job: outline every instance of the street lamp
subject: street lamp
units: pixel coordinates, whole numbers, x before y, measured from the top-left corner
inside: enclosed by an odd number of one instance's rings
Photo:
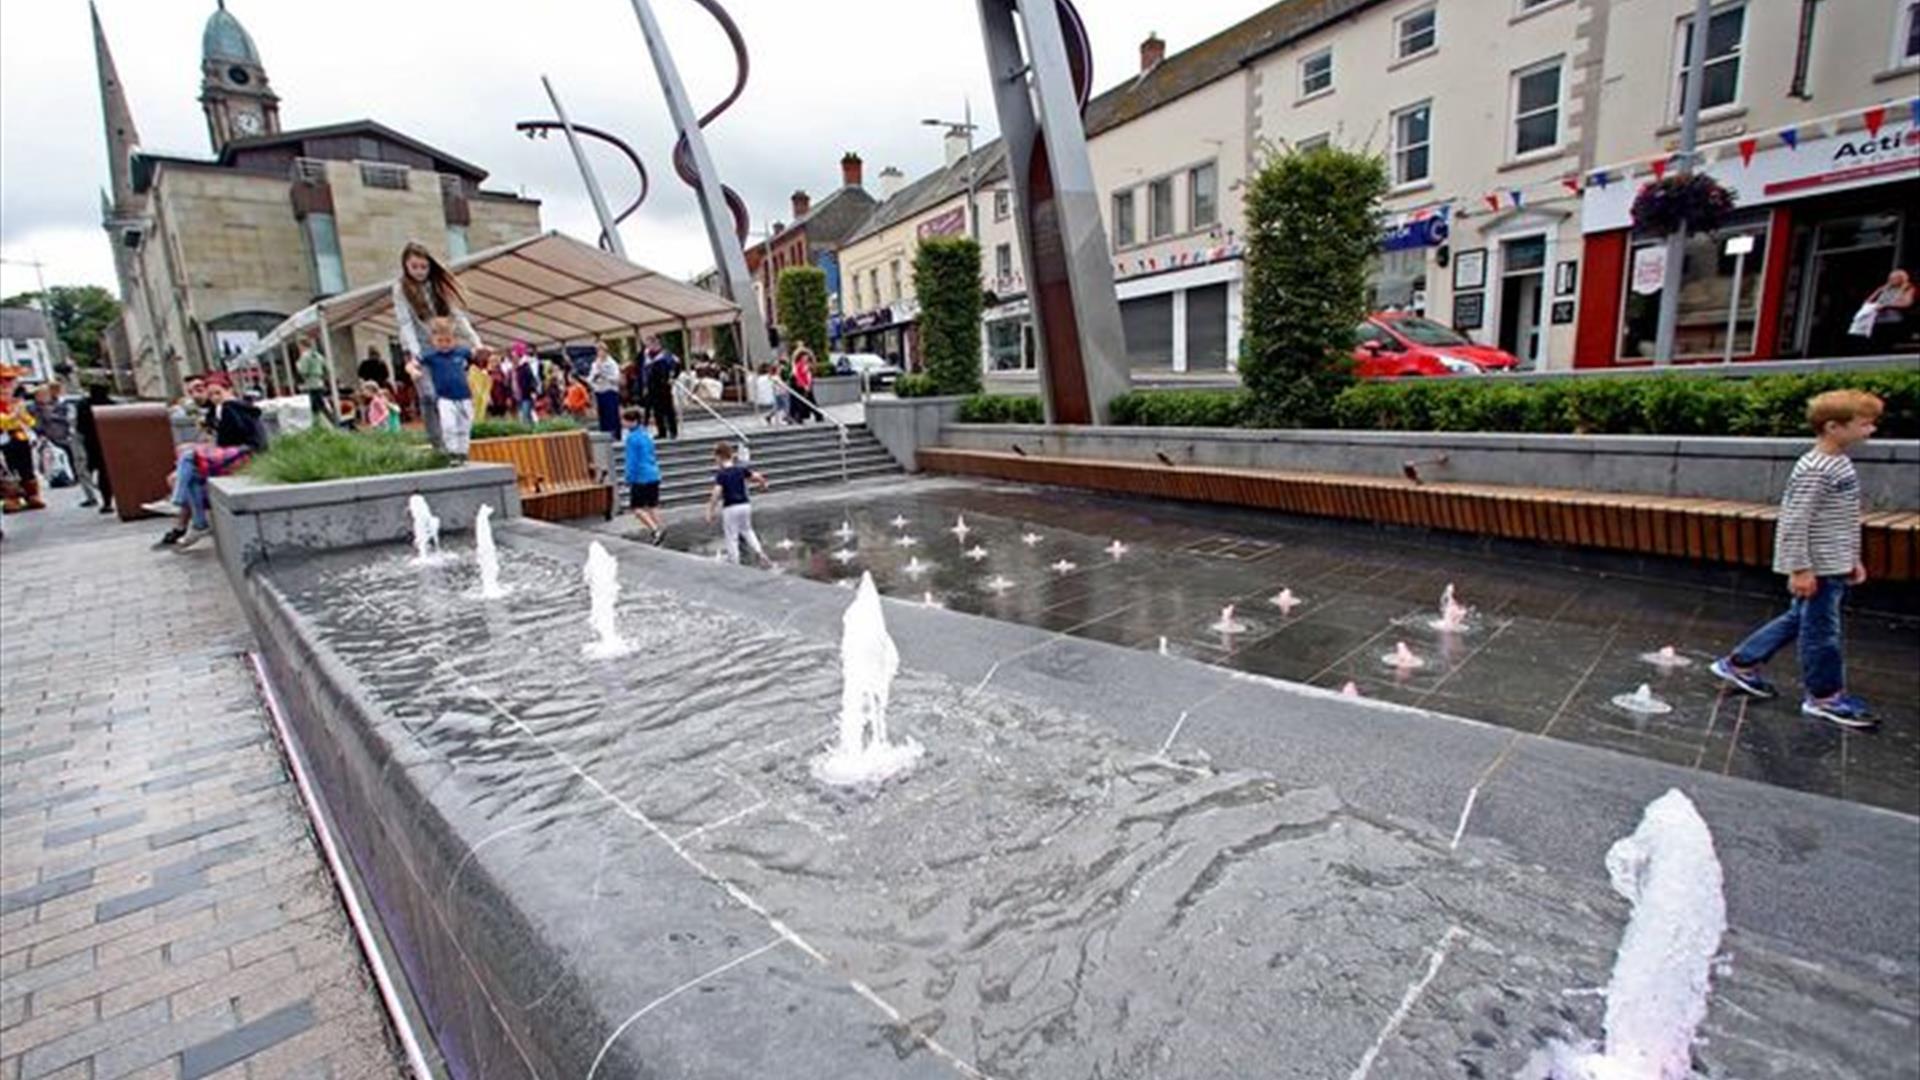
[[[556,127],[565,133],[602,227],[600,246],[625,259],[624,245],[617,231],[617,225],[638,209],[648,195],[649,183],[647,172],[637,153],[623,140],[601,129],[572,122],[566,115],[550,82],[542,75],[542,81],[555,108],[558,120],[521,121],[514,126],[530,139],[545,138]],[[634,168],[639,178],[639,191],[630,204],[617,215],[610,215],[596,178],[585,158],[578,140],[581,135],[599,139],[620,151]]]
[[[970,236],[978,244],[980,237],[977,204],[977,180],[973,136],[977,126],[971,120],[970,100],[963,99],[963,119],[959,122],[928,117],[920,122],[925,126],[947,127],[949,135],[960,134],[965,138],[967,154],[967,208]]]
[[[51,306],[51,298],[44,281],[44,264],[37,259],[23,260],[0,258],[0,264],[29,267],[35,271],[38,288],[37,302],[46,324],[49,335],[48,348],[50,363],[56,372],[64,357],[64,346],[55,322]]]

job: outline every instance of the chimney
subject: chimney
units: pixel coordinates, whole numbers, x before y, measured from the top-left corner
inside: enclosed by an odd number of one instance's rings
[[[843,186],[857,188],[863,187],[863,160],[855,153],[850,151],[844,154],[840,162],[843,181]]]
[[[890,199],[899,192],[904,185],[904,175],[897,167],[887,166],[881,172],[879,177],[880,195],[882,200]]]
[[[791,206],[793,218],[797,222],[804,218],[808,214],[811,205],[809,194],[804,190],[797,190],[791,194]]]
[[[1155,34],[1151,34],[1140,44],[1140,71],[1145,74],[1165,58],[1165,42]]]
[[[959,127],[949,128],[944,138],[945,164],[950,167],[966,159],[968,151],[968,133]]]

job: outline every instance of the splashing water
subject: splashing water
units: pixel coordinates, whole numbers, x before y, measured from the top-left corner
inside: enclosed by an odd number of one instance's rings
[[[923,595],[922,605],[929,608],[942,609],[947,606],[934,595],[931,591],[927,591]]]
[[[896,515],[890,522],[891,527],[897,530],[905,529],[909,523],[908,519],[901,515]]]
[[[475,556],[480,578],[479,595],[482,599],[496,599],[506,596],[507,590],[499,582],[499,560],[491,526],[492,506],[484,503],[477,511],[474,524],[475,538]]]
[[[843,519],[843,521],[838,529],[836,529],[832,535],[837,539],[843,542],[849,541],[856,535],[856,531],[849,521]]]
[[[1063,558],[1050,565],[1051,570],[1063,575],[1071,572],[1077,568],[1077,564],[1069,560]]]
[[[1692,660],[1678,654],[1674,645],[1666,645],[1655,651],[1641,654],[1640,659],[1663,670],[1670,670],[1691,666]]]
[[[831,552],[831,558],[844,565],[849,563],[857,558],[857,552],[851,549],[842,549]]]
[[[948,530],[958,538],[960,542],[964,543],[968,534],[971,530],[966,523],[963,515],[958,515],[955,525]]]
[[[589,624],[597,638],[585,646],[584,651],[590,658],[607,659],[624,655],[631,651],[632,645],[619,634],[616,611],[619,587],[617,562],[597,540],[590,545],[583,573],[588,584],[590,596]]]
[[[1117,538],[1106,547],[1105,551],[1110,557],[1116,561],[1120,559],[1129,551],[1129,547]]]
[[[1434,629],[1445,632],[1459,632],[1467,629],[1467,621],[1472,612],[1471,608],[1458,602],[1455,597],[1455,586],[1449,582],[1445,587],[1441,596],[1439,617],[1428,624]]]
[[[791,537],[783,538],[774,545],[776,548],[784,552],[793,550],[798,545]]]
[[[1022,533],[1021,540],[1025,546],[1031,547],[1035,546],[1042,542],[1043,538],[1041,534],[1030,532]]]
[[[895,538],[894,545],[905,548],[910,548],[916,546],[919,542],[917,538],[911,535],[902,535]]]
[[[921,562],[917,557],[910,558],[908,563],[902,568],[904,573],[910,577],[916,578],[935,568],[933,564]]]
[[[1234,634],[1245,633],[1248,629],[1246,624],[1236,621],[1234,617],[1235,611],[1234,605],[1227,605],[1222,609],[1219,620],[1209,628],[1214,631],[1223,634]]]
[[[1648,805],[1635,832],[1612,845],[1605,858],[1613,889],[1633,905],[1606,991],[1605,1050],[1557,1045],[1550,1050],[1546,1075],[1556,1080],[1681,1080],[1692,1075],[1692,1050],[1696,1030],[1705,1017],[1713,963],[1727,926],[1722,874],[1710,830],[1687,796],[1674,788]]]
[[[409,497],[407,505],[412,524],[412,538],[415,551],[415,563],[424,565],[440,561],[439,540],[440,521],[431,511],[425,498],[417,493]]]
[[[1414,653],[1404,641],[1398,641],[1395,645],[1394,651],[1381,657],[1382,662],[1401,671],[1416,670],[1425,666],[1426,661]]]
[[[1283,588],[1279,593],[1272,597],[1270,601],[1275,607],[1279,608],[1283,616],[1289,615],[1293,609],[1301,604],[1302,600],[1293,593],[1290,588]]]
[[[988,549],[980,545],[976,545],[963,553],[966,558],[972,561],[981,561],[987,558],[989,554]]]
[[[1610,700],[1615,706],[1637,714],[1646,715],[1662,715],[1672,711],[1672,705],[1654,696],[1649,685],[1643,683],[1633,692],[1613,696]]]
[[[1342,696],[1346,697],[1357,698],[1362,696],[1356,682],[1350,680],[1344,683],[1339,692]]]
[[[986,591],[996,594],[1004,593],[1014,587],[1015,583],[1009,579],[996,574],[985,581],[982,586]]]
[[[1159,636],[1158,643],[1158,651],[1160,655],[1165,656],[1170,655],[1168,639],[1164,636]]]
[[[833,786],[877,786],[911,768],[924,752],[915,740],[890,741],[886,720],[891,685],[899,667],[899,653],[885,627],[884,612],[870,574],[863,574],[853,601],[843,616],[842,651],[843,685],[837,744],[810,763],[815,779]]]

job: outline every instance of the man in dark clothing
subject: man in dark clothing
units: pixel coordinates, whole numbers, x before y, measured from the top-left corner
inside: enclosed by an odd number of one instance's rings
[[[679,360],[670,352],[665,350],[658,335],[648,335],[645,340],[645,356],[644,379],[647,390],[648,406],[653,416],[657,439],[668,440],[677,439],[679,428],[673,381],[679,370]]]
[[[377,347],[369,346],[366,358],[362,360],[357,369],[358,379],[363,382],[370,381],[384,387],[391,387],[391,369],[385,360],[380,356]]]
[[[88,388],[88,396],[75,406],[75,426],[88,468],[93,474],[101,503],[99,512],[103,514],[113,512],[113,490],[94,412],[95,407],[114,404],[106,386],[99,383],[91,383]]]

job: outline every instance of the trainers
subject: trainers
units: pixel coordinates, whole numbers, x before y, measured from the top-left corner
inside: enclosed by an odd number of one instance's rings
[[[1723,681],[1752,696],[1760,698],[1773,698],[1779,695],[1777,688],[1756,671],[1742,671],[1734,666],[1726,656],[1714,660],[1709,668],[1710,672]]]
[[[142,504],[141,508],[154,516],[170,517],[176,514],[179,508],[169,500],[161,499]]]
[[[209,527],[196,527],[191,529],[173,545],[176,550],[183,550],[193,546],[212,535]]]
[[[1803,715],[1824,720],[1849,729],[1862,729],[1874,727],[1877,723],[1867,715],[1863,705],[1857,698],[1843,694],[1824,701],[1809,699],[1803,701],[1801,711]]]
[[[174,546],[185,534],[186,530],[176,527],[168,530],[155,544],[155,548]]]

